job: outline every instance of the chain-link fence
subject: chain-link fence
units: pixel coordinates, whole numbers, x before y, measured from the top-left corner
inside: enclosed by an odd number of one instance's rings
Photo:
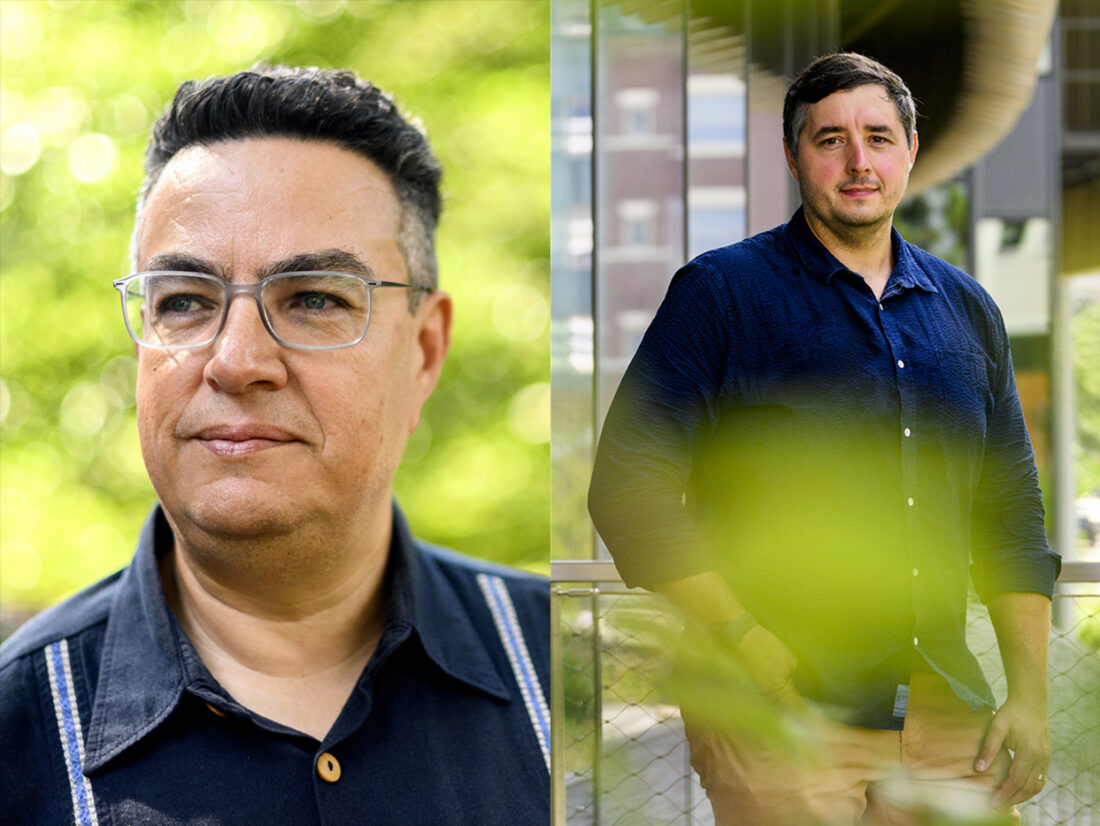
[[[554,742],[555,826],[610,826],[632,824],[675,824],[679,826],[708,826],[713,823],[710,807],[690,765],[679,712],[668,693],[665,677],[669,671],[668,620],[657,597],[613,583],[566,584],[555,582],[554,607],[561,639],[555,641]],[[1055,625],[1050,654],[1051,691],[1050,704],[1053,757],[1043,793],[1020,807],[1024,826],[1100,826],[1100,600],[1095,584],[1063,583],[1054,605]],[[993,630],[983,605],[972,604],[967,639],[989,678],[999,703],[1005,697],[1005,683]]]

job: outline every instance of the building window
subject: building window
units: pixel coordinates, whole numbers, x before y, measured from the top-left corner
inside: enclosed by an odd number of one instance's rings
[[[653,200],[639,199],[628,199],[619,202],[616,206],[620,221],[620,246],[651,246],[656,244],[656,222],[658,210],[657,204]]]
[[[639,136],[654,135],[657,131],[657,113],[658,93],[656,89],[648,88],[629,88],[619,90],[615,96],[616,103],[621,111],[621,133],[625,135]]]

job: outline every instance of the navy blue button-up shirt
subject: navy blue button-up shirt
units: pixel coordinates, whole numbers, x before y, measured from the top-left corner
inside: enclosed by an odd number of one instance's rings
[[[696,258],[677,273],[615,396],[600,441],[589,500],[593,519],[628,585],[649,585],[718,569],[757,619],[787,642],[801,660],[795,683],[806,695],[831,707],[838,719],[876,728],[902,728],[904,687],[914,669],[938,670],[973,708],[993,704],[992,693],[965,641],[969,569],[981,596],[1013,591],[1051,594],[1060,563],[1047,544],[1033,455],[1016,392],[1007,336],[996,304],[971,276],[893,235],[894,268],[880,298],[814,237],[800,209],[788,224]]]
[[[544,699],[549,685],[549,589],[545,579],[468,558],[415,541],[396,508],[386,579],[388,610],[381,640],[332,729],[321,742],[241,707],[212,677],[165,603],[156,558],[171,546],[171,530],[158,507],[145,525],[134,561],[128,568],[28,622],[4,643],[0,657],[0,823],[165,824],[467,824],[471,826],[545,824],[549,819],[548,716]]]

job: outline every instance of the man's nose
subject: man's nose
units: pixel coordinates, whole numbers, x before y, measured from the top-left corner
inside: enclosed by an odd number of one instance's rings
[[[269,333],[263,322],[258,304],[252,295],[236,294],[230,298],[225,324],[213,346],[214,350],[206,365],[204,374],[207,381],[225,392],[236,393],[255,387],[279,388],[287,382],[287,371],[283,358],[284,348]]]
[[[866,147],[861,141],[855,141],[850,144],[849,157],[849,171],[856,172],[861,172],[869,169],[869,158]]]

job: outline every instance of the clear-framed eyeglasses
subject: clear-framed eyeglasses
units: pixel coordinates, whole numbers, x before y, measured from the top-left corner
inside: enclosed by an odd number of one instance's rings
[[[289,348],[309,350],[330,350],[353,346],[364,339],[369,325],[373,291],[377,288],[399,288],[432,292],[429,286],[384,281],[350,273],[319,271],[277,273],[250,284],[234,284],[212,275],[190,272],[158,271],[136,273],[112,282],[120,292],[125,323],[133,340],[142,346],[160,349],[198,348],[213,342],[224,328],[231,300],[240,292],[254,297],[264,326],[276,341]]]

